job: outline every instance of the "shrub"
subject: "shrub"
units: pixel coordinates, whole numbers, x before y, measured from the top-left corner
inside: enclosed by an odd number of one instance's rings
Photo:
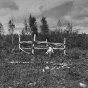
[[[82,51],[77,48],[69,50],[68,49],[67,54],[69,59],[80,59],[78,58],[82,55]]]

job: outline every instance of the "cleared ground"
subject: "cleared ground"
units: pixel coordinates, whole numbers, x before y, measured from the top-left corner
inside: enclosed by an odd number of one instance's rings
[[[69,56],[57,56],[57,55],[50,58],[46,55],[43,54],[39,55],[29,55],[22,53],[16,53],[8,55],[7,59],[6,59],[0,63],[0,88],[83,88],[88,88],[88,59],[84,57],[77,58],[73,59],[67,57]],[[84,86],[82,87],[81,84],[84,84]]]

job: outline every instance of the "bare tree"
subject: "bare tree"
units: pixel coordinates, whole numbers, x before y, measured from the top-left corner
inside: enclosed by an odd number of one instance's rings
[[[28,30],[29,32],[28,27],[27,20],[25,18],[24,23],[24,28],[22,30],[22,34],[28,34]]]
[[[62,24],[60,20],[59,20],[57,24],[57,30],[60,32],[62,32],[61,25],[62,27]]]

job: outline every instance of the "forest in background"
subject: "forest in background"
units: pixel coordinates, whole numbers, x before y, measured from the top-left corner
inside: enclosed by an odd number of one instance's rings
[[[46,17],[42,17],[41,20],[41,24],[40,26],[41,32],[38,32],[37,21],[36,23],[36,18],[30,14],[29,18],[24,20],[24,28],[22,29],[21,36],[21,40],[25,40],[23,41],[29,40],[33,40],[33,35],[36,34],[37,36],[37,40],[41,41],[45,41],[47,38],[48,42],[63,43],[64,38],[66,38],[66,48],[68,49],[72,49],[77,48],[81,50],[87,50],[88,48],[88,34],[82,33],[83,34],[79,34],[79,30],[78,29],[74,30],[73,31],[73,27],[71,23],[69,23],[67,24],[67,28],[63,30],[62,31],[62,26],[61,28],[62,24],[60,20],[59,20],[57,24],[58,27],[53,31],[52,32],[49,28],[49,26],[47,22]],[[10,20],[8,23],[8,30],[10,32],[6,35],[4,35],[4,28],[1,22],[0,25],[0,52],[6,51],[4,52],[10,52],[14,49],[18,50],[19,40],[19,36],[18,34],[14,34],[15,27],[15,23],[14,25],[13,20]]]

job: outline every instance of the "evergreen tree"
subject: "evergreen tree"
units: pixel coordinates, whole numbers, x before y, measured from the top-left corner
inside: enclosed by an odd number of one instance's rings
[[[71,33],[72,33],[72,24],[70,23],[68,23],[67,28],[68,32]]]
[[[8,30],[12,37],[12,46],[13,44],[13,39],[14,41],[13,36],[15,26],[13,22],[12,21],[11,19],[8,24],[9,28]]]
[[[44,17],[42,17],[41,22],[43,24],[40,25],[41,31],[41,33],[45,34],[49,34],[49,29],[46,18]]]
[[[0,33],[1,35],[4,34],[4,29],[2,23],[0,23]]]
[[[29,26],[31,30],[33,36],[35,33],[37,35],[38,34],[37,23],[36,22],[36,18],[34,17],[30,14],[29,21]]]
[[[3,46],[4,40],[4,34],[3,36],[4,32],[4,29],[2,23],[0,23],[0,51],[1,51]]]

